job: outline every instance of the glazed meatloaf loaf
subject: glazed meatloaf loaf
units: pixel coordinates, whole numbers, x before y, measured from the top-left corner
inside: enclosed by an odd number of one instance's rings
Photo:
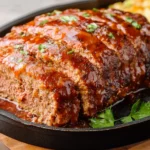
[[[113,9],[100,9],[86,10],[82,11],[77,9],[69,9],[64,11],[56,11],[38,16],[34,20],[22,25],[12,28],[11,32],[4,37],[0,38],[0,97],[5,98],[17,103],[19,108],[29,114],[33,122],[41,123],[52,126],[61,126],[67,124],[72,124],[78,122],[79,116],[92,117],[101,110],[109,106],[133,92],[143,88],[150,88],[150,25],[144,17],[138,14],[133,14]]]

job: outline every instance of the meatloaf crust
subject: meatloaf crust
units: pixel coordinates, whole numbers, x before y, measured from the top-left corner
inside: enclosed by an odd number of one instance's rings
[[[88,117],[93,117],[97,112],[123,98],[130,93],[140,89],[150,87],[150,25],[144,17],[138,14],[133,14],[113,9],[97,9],[89,10],[69,9],[64,11],[56,11],[38,16],[34,20],[22,25],[12,28],[11,32],[4,37],[0,38],[0,96],[9,99],[18,103],[18,107],[27,112],[32,116],[32,121],[45,124],[52,126],[61,126],[70,123],[78,122],[79,114]]]

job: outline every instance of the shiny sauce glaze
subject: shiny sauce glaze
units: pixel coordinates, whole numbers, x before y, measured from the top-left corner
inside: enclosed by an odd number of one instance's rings
[[[8,100],[0,99],[0,109],[7,111],[20,118],[24,120],[31,121],[32,121],[32,117],[34,116],[30,115],[28,114],[30,113],[23,111],[16,106],[18,105]]]
[[[31,114],[22,110],[19,107],[18,109],[17,103],[15,103],[6,99],[0,99],[0,108],[3,110],[7,111],[11,113],[19,118],[20,118],[27,121],[32,121],[32,120],[34,117],[35,116]],[[126,104],[128,105],[134,103],[136,100],[142,98],[142,99],[147,96],[150,90],[148,89],[146,89],[142,88],[134,92],[132,92],[125,97],[123,101],[121,99],[121,102],[116,105],[114,103],[114,106],[112,108],[115,113],[116,116],[120,116],[119,113],[120,110],[122,106],[122,104]],[[90,127],[89,122],[90,121],[86,118],[82,116],[80,116],[78,122],[70,124],[67,124],[61,127],[76,128],[88,128]],[[117,110],[119,107],[119,111]],[[117,109],[115,108],[116,106],[117,108]],[[124,113],[126,113],[125,111]]]
[[[18,108],[17,104],[11,101],[5,99],[4,101],[4,99],[0,99],[0,109],[4,110],[10,113],[11,113],[17,117],[26,121],[28,121],[32,122],[32,121],[35,116],[32,114],[28,112],[26,112]],[[64,126],[61,127],[77,128],[85,128],[89,127],[89,121],[86,119],[79,119],[78,122],[69,124],[67,124]],[[34,122],[35,124],[35,121]]]
[[[149,23],[140,15],[141,21],[134,15],[128,14],[113,10],[91,10],[81,11],[77,9],[69,9],[63,12],[57,11],[50,13],[38,16],[32,21],[22,26],[13,27],[11,33],[7,34],[4,38],[0,39],[0,47],[4,49],[0,53],[0,62],[6,64],[14,70],[15,74],[18,78],[21,73],[25,72],[30,76],[36,78],[40,78],[47,89],[49,88],[48,83],[52,80],[48,77],[42,76],[38,73],[43,71],[43,67],[37,67],[42,63],[47,66],[50,66],[54,68],[58,67],[58,71],[62,66],[68,65],[79,73],[79,79],[88,91],[87,96],[90,107],[85,114],[88,116],[92,116],[99,110],[104,107],[108,106],[116,101],[120,98],[122,98],[132,91],[134,91],[138,88],[148,85],[150,83],[145,84],[145,75],[148,71],[144,63],[149,64],[149,45],[144,41],[149,39],[149,36],[144,36],[141,32],[142,28]],[[55,90],[60,89],[62,96],[63,91],[61,91],[62,87],[57,86]],[[134,44],[145,38],[140,44],[136,45]],[[136,21],[133,27],[131,19]],[[35,70],[31,69],[33,61]],[[131,18],[126,21],[126,17],[130,16]],[[68,79],[72,77],[67,74]],[[80,84],[75,83],[76,86],[80,86]],[[69,95],[69,98],[75,95]],[[81,99],[81,103],[85,103]],[[54,78],[58,76],[55,74]],[[44,72],[45,75],[48,72]],[[82,93],[78,93],[82,96]]]

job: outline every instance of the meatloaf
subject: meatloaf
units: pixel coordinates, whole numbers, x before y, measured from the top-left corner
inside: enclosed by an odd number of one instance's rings
[[[139,14],[134,14],[113,9],[97,9],[89,10],[69,9],[64,11],[60,11],[56,10],[51,13],[43,14],[34,18],[34,20],[22,25],[14,27],[11,30],[5,37],[0,38],[0,97],[5,98],[17,103],[19,108],[29,114],[34,122],[40,123],[52,126],[62,126],[66,124],[73,124],[79,121],[79,116],[83,116],[87,118],[95,116],[98,112],[133,92],[137,91],[141,88],[150,88],[150,25],[146,19]]]

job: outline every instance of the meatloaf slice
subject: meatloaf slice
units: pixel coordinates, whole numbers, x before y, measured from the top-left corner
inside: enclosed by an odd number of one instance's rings
[[[13,51],[8,54],[5,58],[1,56],[0,71],[0,97],[6,98],[18,103],[18,108],[22,110],[27,112],[32,121],[45,124],[52,126],[60,126],[64,125],[68,123],[73,123],[77,122],[79,114],[80,108],[80,102],[78,99],[78,93],[74,84],[71,80],[62,73],[56,70],[56,68],[44,65],[39,61],[35,60],[35,58],[25,56],[21,55],[17,52]]]

